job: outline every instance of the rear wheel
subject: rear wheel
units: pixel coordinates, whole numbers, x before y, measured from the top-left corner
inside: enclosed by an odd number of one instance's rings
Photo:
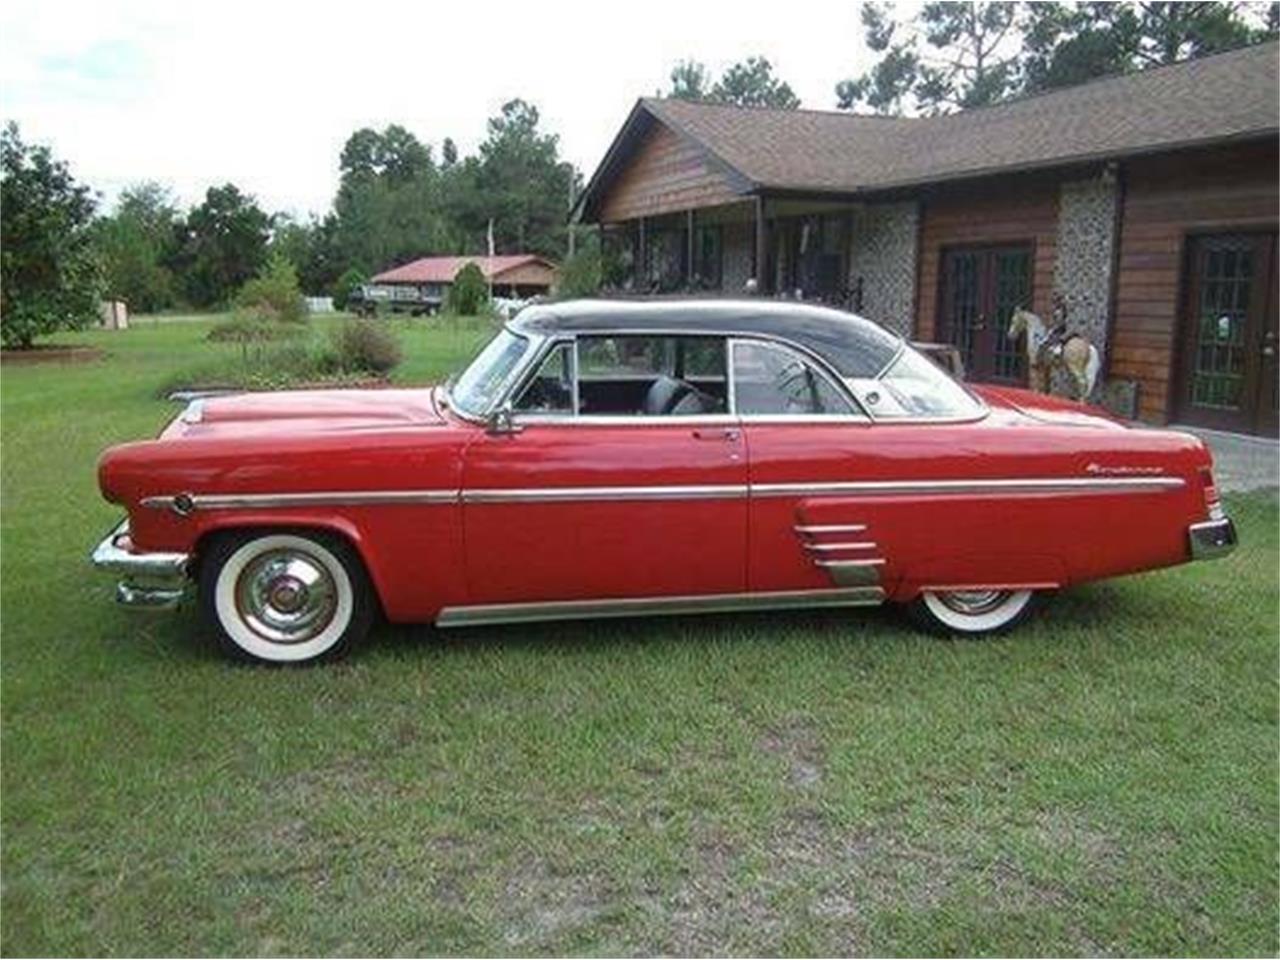
[[[947,634],[980,635],[998,633],[1012,629],[1032,614],[1040,598],[1038,594],[1030,590],[993,590],[925,591],[907,607],[908,614],[918,625],[937,633]]]
[[[298,663],[338,657],[368,632],[374,613],[373,595],[360,559],[343,540],[317,533],[255,532],[226,536],[215,541],[202,561],[199,588],[201,609],[223,651],[238,659],[269,663]]]

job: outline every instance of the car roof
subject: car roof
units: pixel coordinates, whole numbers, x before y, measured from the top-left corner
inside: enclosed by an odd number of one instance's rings
[[[827,307],[761,298],[651,298],[638,299],[589,299],[533,304],[525,308],[508,324],[512,332],[543,336],[565,333],[606,334],[612,332],[642,333],[647,332],[721,335],[746,334],[790,341],[818,355],[845,377],[873,377],[883,370],[901,346],[901,338],[864,317]]]

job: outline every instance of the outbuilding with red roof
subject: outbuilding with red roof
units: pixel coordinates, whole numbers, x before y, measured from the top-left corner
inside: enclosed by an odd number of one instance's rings
[[[441,307],[458,272],[469,263],[475,263],[492,286],[494,295],[518,299],[548,294],[555,282],[557,271],[556,265],[541,256],[525,253],[492,256],[444,256],[420,258],[377,274],[363,289],[364,299],[375,304],[385,304],[395,310],[417,313],[433,313]]]

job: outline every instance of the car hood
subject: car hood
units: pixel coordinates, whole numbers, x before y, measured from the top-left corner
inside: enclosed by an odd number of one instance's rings
[[[407,390],[396,389],[311,390],[252,393],[203,398],[193,401],[165,432],[165,436],[205,436],[223,433],[247,434],[285,429],[294,434],[305,431],[335,431],[402,426],[427,426],[444,423],[433,388]]]
[[[970,389],[977,394],[990,406],[994,408],[1014,411],[1039,423],[1078,427],[1082,426],[1106,429],[1125,429],[1125,424],[1102,408],[1028,390],[1001,386],[969,384]]]

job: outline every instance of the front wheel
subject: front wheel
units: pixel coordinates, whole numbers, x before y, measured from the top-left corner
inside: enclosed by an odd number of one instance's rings
[[[199,588],[201,609],[223,651],[238,659],[269,663],[298,663],[339,656],[367,633],[374,615],[374,599],[361,560],[343,540],[317,533],[255,532],[223,536],[213,543],[201,564]]]
[[[973,636],[1003,632],[1011,629],[1028,618],[1034,611],[1040,599],[1039,593],[1028,590],[964,590],[960,591],[925,591],[907,606],[907,613],[916,624],[936,633],[969,635]]]

